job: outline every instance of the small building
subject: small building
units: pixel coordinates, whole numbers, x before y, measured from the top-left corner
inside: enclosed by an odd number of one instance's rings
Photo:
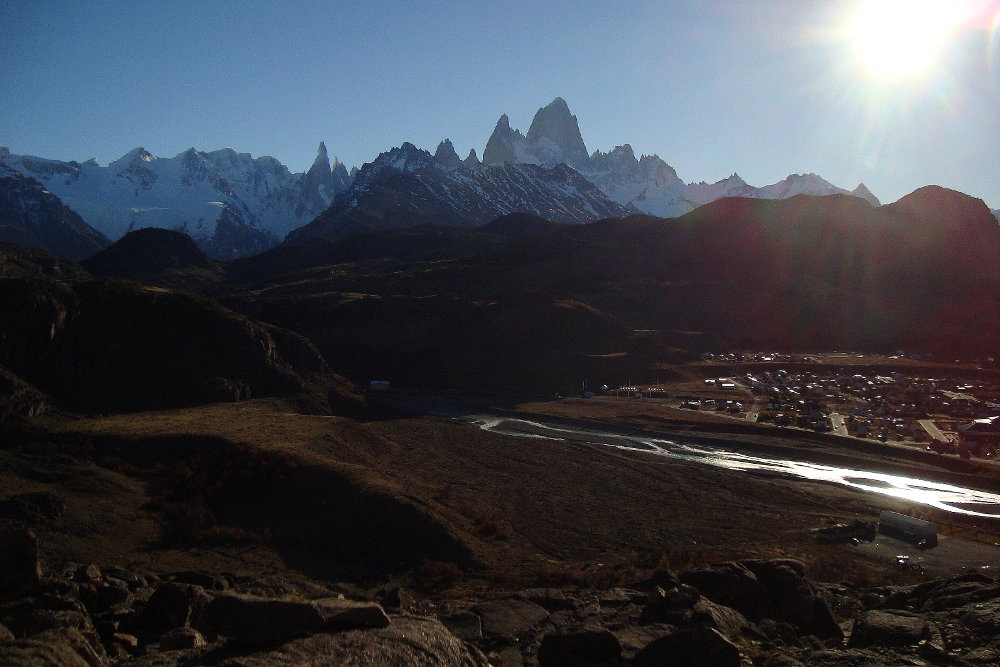
[[[937,546],[937,538],[936,525],[932,522],[890,511],[882,511],[879,517],[878,531],[890,537],[920,545],[925,545],[929,547]]]
[[[960,450],[965,450],[983,457],[987,452],[1000,450],[1000,416],[994,416],[989,418],[978,419],[957,428],[959,439]]]
[[[390,388],[390,382],[382,380],[376,380],[370,382],[369,389],[371,391],[388,391]]]

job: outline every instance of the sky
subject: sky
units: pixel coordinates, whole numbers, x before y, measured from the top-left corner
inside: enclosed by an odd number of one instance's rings
[[[714,182],[737,172],[751,185],[764,186],[794,173],[815,173],[848,190],[863,182],[886,204],[922,186],[935,183],[982,198],[992,209],[1000,208],[1000,0],[887,0],[886,11],[872,13],[872,0],[725,0],[486,2],[472,0],[423,2],[306,0],[271,2],[0,0],[0,144],[19,154],[106,164],[138,146],[168,158],[190,147],[274,156],[295,172],[309,168],[321,140],[346,166],[359,166],[406,140],[431,151],[448,137],[463,158],[473,147],[480,156],[500,114],[508,114],[512,126],[526,132],[535,111],[560,95],[577,117],[587,149],[606,151],[628,142],[638,154],[658,154],[687,182]],[[963,15],[928,13],[932,20],[914,24],[914,3],[966,9]]]

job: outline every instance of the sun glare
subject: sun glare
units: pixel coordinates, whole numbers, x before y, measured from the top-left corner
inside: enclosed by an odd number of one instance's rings
[[[867,70],[875,76],[889,78],[917,76],[926,72],[935,62],[950,34],[962,18],[958,7],[962,4],[953,0],[869,0],[863,4],[855,17],[851,32],[857,55]]]

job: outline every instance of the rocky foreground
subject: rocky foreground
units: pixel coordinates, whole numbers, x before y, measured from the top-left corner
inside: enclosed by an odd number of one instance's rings
[[[993,665],[1000,661],[1000,582],[977,572],[913,585],[859,589],[846,584],[821,584],[810,579],[803,563],[791,559],[747,560],[714,564],[676,574],[662,569],[627,587],[604,589],[528,589],[472,599],[440,594],[427,598],[401,587],[380,591],[355,601],[332,588],[303,580],[190,572],[154,573],[93,564],[70,564],[43,574],[33,531],[8,527],[0,537],[0,663],[7,665],[354,665],[765,665]]]

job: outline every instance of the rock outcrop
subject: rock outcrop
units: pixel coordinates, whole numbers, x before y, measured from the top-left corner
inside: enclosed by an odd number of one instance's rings
[[[348,599],[327,587],[305,581],[185,572],[171,574],[128,571],[122,568],[70,564],[18,588],[0,590],[0,662],[15,665],[217,665],[342,664],[477,667],[508,665],[619,667],[631,665],[758,665],[780,667],[803,665],[994,664],[1000,649],[1000,587],[995,580],[975,573],[913,585],[857,590],[840,585],[827,587],[810,580],[795,561],[775,560],[717,564],[675,577],[664,571],[635,588],[559,590],[527,589],[484,600],[462,599],[452,595],[422,598],[396,588],[368,599]],[[818,636],[809,628],[781,620],[807,598],[825,599],[829,595],[850,597],[860,610],[840,620],[850,636]],[[759,620],[752,622],[735,610],[712,602],[682,580],[697,581],[707,590],[717,588],[719,577],[737,577],[746,589],[750,571],[770,595],[769,605],[747,610]]]

